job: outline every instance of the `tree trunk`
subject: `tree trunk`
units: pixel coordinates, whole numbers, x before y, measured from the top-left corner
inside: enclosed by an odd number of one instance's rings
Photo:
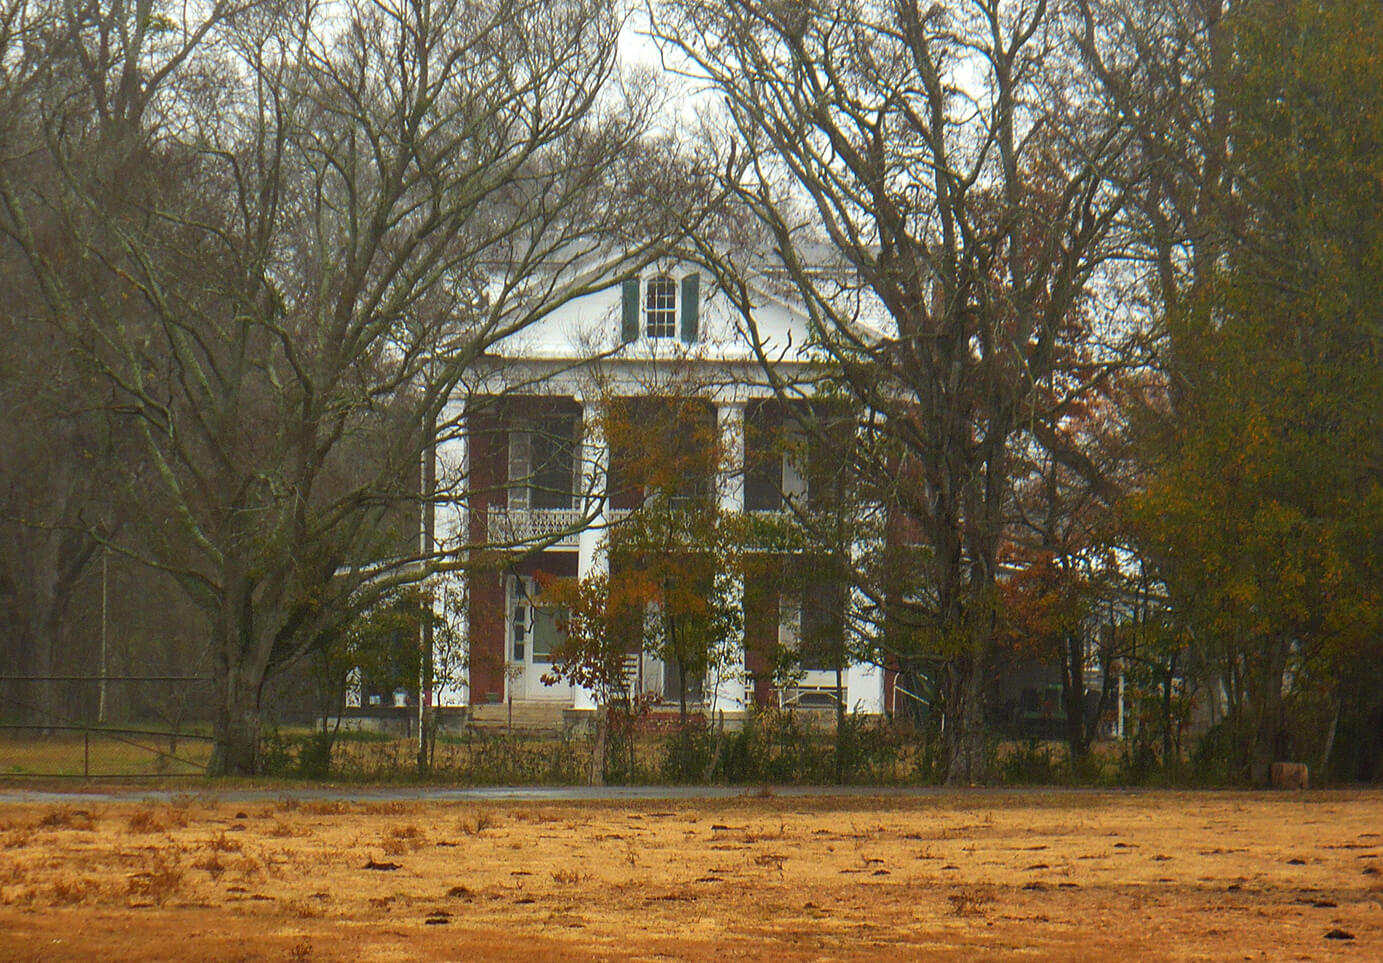
[[[1333,699],[1333,712],[1324,742],[1317,770],[1317,782],[1323,782],[1327,775],[1336,739],[1341,711],[1341,698],[1337,691]]]
[[[687,774],[689,752],[688,711],[686,667],[679,659],[678,663],[679,715],[679,732],[677,773],[679,780],[686,780]]]
[[[55,674],[55,644],[53,636],[54,627],[47,617],[33,619],[29,642],[32,661],[30,675],[33,680],[25,697],[27,704],[26,717],[47,736],[54,732],[53,726],[65,721],[58,705],[58,685],[52,678]]]
[[[252,683],[238,667],[219,670],[217,679],[218,703],[213,732],[213,748],[208,767],[208,774],[214,776],[250,776],[258,773],[261,726],[258,679]]]
[[[846,762],[846,757],[845,696],[845,689],[842,668],[838,660],[835,671],[836,732],[835,730],[836,782],[843,785],[847,781]]]
[[[1162,680],[1162,696],[1161,700],[1162,718],[1162,760],[1164,769],[1171,771],[1173,767],[1173,716],[1172,705],[1173,685],[1178,658],[1176,653],[1171,653]]]
[[[1251,723],[1251,745],[1249,759],[1250,780],[1256,785],[1265,786],[1269,784],[1272,764],[1280,754],[1279,741],[1284,736],[1283,715],[1283,688],[1289,643],[1269,638],[1265,643],[1265,650],[1256,661],[1263,668],[1255,674],[1254,690],[1250,693]]]
[[[610,725],[611,708],[607,703],[596,706],[593,743],[589,771],[588,784],[592,786],[604,786],[605,778],[608,736]]]
[[[1064,654],[1062,678],[1065,707],[1065,726],[1069,757],[1073,765],[1084,760],[1089,753],[1090,735],[1085,718],[1083,656],[1081,639],[1073,634],[1067,634],[1063,641]]]
[[[953,660],[947,672],[945,728],[942,743],[946,761],[945,784],[950,785],[972,784],[984,777],[983,711],[982,698],[983,654],[978,651],[973,651]]]

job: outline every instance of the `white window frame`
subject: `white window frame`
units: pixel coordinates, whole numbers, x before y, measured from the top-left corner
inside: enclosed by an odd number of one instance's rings
[[[659,275],[648,278],[644,283],[642,305],[643,334],[647,339],[676,339],[678,335],[679,284],[671,275]]]

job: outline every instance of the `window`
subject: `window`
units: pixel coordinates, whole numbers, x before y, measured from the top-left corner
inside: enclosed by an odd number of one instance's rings
[[[676,477],[668,480],[672,483],[660,493],[667,497],[670,506],[695,509],[708,504],[713,495],[716,473],[716,426],[714,409],[705,404],[684,404],[671,407],[667,412],[672,422],[665,427],[667,465],[676,469]]]
[[[807,439],[794,425],[785,422],[783,414],[764,403],[751,405],[746,414],[745,489],[745,508],[750,511],[781,511],[790,504],[800,508],[806,505],[806,483],[803,465],[806,459]]]
[[[576,419],[562,416],[543,418],[530,436],[532,467],[529,502],[531,507],[539,509],[570,509],[573,505],[576,462]]]
[[[700,296],[700,274],[692,273],[681,278],[680,283],[670,275],[660,275],[643,280],[635,276],[622,281],[620,338],[622,343],[636,342],[641,336],[648,339],[669,339],[679,337],[685,343],[693,345],[699,338]]]
[[[509,432],[509,477],[508,508],[513,509],[569,509],[573,507],[578,461],[578,418],[564,414],[540,415],[529,421],[527,427],[517,427]]]
[[[666,703],[680,702],[682,680],[685,675],[687,701],[690,706],[704,704],[706,692],[705,674],[685,673],[679,663],[667,658],[664,662],[664,678],[662,700]]]
[[[844,650],[845,608],[848,602],[846,586],[842,582],[823,579],[809,579],[809,584],[803,586],[801,595],[786,593],[780,597],[779,642],[784,649],[797,652],[797,667],[808,672],[830,671],[847,665]]]
[[[843,658],[845,593],[844,586],[837,582],[816,585],[804,596],[801,605],[800,665],[807,671],[826,671],[845,666]]]
[[[510,661],[516,663],[549,664],[552,660],[552,653],[564,643],[566,637],[561,628],[569,618],[569,612],[563,607],[542,605],[536,580],[527,576],[511,576],[509,583],[510,609]]]
[[[672,338],[677,336],[677,284],[671,277],[661,276],[648,280],[645,287],[644,309],[645,317],[645,331],[648,338]]]

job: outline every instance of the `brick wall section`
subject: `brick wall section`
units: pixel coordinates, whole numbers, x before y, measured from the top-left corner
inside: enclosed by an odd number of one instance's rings
[[[763,559],[759,564],[750,566],[745,578],[745,622],[746,666],[752,677],[754,704],[759,705],[777,704],[772,682],[772,663],[778,644],[778,612],[779,592],[776,573],[779,561],[775,559]]]
[[[505,597],[501,573],[489,571],[472,574],[469,579],[470,607],[470,666],[471,700],[477,704],[502,701],[504,692],[504,637]]]

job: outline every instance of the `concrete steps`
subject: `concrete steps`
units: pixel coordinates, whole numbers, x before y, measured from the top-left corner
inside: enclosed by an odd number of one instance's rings
[[[512,704],[512,716],[508,704],[485,704],[471,706],[469,712],[469,726],[474,729],[491,731],[512,728],[518,730],[553,732],[561,731],[567,724],[565,713],[570,710],[570,706],[560,702],[552,703],[525,702]]]

